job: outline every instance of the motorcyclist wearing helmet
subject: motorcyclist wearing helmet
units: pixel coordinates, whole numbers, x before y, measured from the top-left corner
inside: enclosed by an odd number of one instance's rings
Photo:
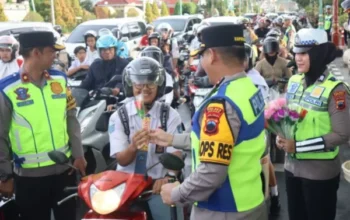
[[[169,53],[171,56],[173,60],[173,65],[175,69],[177,66],[178,59],[180,56],[179,48],[177,40],[174,38],[172,38],[173,30],[171,26],[167,23],[162,23],[158,25],[156,29],[159,34],[160,34],[161,38],[161,42],[160,44],[161,48],[165,54]]]
[[[162,65],[166,72],[166,90],[165,94],[168,94],[173,92],[173,87],[174,83],[172,75],[173,73],[173,69],[171,59],[165,59],[165,57],[163,53],[159,47],[155,46],[148,46],[141,52],[140,56],[143,57],[149,57],[154,59]],[[173,96],[171,96],[171,100],[164,100],[168,103],[171,103],[173,99]]]
[[[253,29],[251,28],[250,23],[251,23],[249,18],[242,17],[239,22],[240,23],[243,25],[244,31],[245,32],[243,32],[246,43],[251,44],[258,39],[258,37],[255,33]]]
[[[129,58],[129,51],[127,46],[125,42],[124,42],[120,39],[116,38],[115,34],[110,30],[106,28],[103,28],[99,30],[98,35],[100,37],[107,35],[113,36],[117,41],[117,50],[116,55],[124,59]],[[116,28],[119,28],[117,27],[115,28],[114,29],[114,33]],[[120,37],[121,37],[121,33],[119,36]],[[118,36],[118,33],[116,33],[117,35]]]
[[[155,46],[160,47],[160,43],[161,39],[160,34],[158,32],[155,32],[151,33],[148,37],[148,45],[151,46]]]
[[[258,37],[259,38],[265,38],[267,33],[269,32],[269,30],[266,26],[265,20],[263,18],[259,20],[258,23],[258,27],[255,31],[255,33]]]
[[[190,45],[189,48],[191,50],[196,50],[198,47],[199,49],[200,43],[198,39],[197,34],[198,29],[200,26],[200,24],[194,24],[192,28],[192,35],[195,37],[190,41]]]
[[[285,31],[285,28],[283,28],[283,22],[284,20],[282,16],[278,16],[273,22],[273,24],[274,28],[278,28],[282,33],[283,35]]]
[[[118,161],[117,170],[129,173],[139,173],[144,174],[147,168],[159,161],[159,155],[166,152],[174,154],[181,157],[182,152],[172,147],[163,148],[159,147],[154,144],[149,144],[149,133],[162,126],[161,112],[162,108],[166,105],[169,111],[166,126],[167,132],[174,134],[181,133],[178,129],[181,125],[181,119],[178,113],[167,104],[162,104],[158,99],[163,96],[165,89],[165,71],[158,62],[151,58],[147,57],[140,57],[130,62],[123,72],[123,83],[125,95],[134,100],[127,102],[114,113],[110,116],[109,126],[110,148],[110,156]],[[162,166],[157,166],[148,171],[148,175],[155,181],[153,185],[153,194],[147,202],[150,210],[147,214],[148,219],[161,220],[170,220],[170,211],[169,207],[163,203],[159,194],[162,185],[168,183],[167,170]],[[149,127],[150,131],[142,127],[142,125],[145,119],[137,113],[136,97],[143,97],[145,115],[149,115],[150,120]],[[121,118],[121,109],[126,112],[126,117],[128,117],[128,122],[130,130],[129,135],[125,134],[124,127]],[[178,220],[183,219],[183,215],[178,207]]]
[[[111,93],[116,96],[123,89],[122,84],[122,73],[125,67],[128,63],[128,61],[116,55],[117,48],[118,42],[114,36],[110,35],[103,35],[98,39],[97,44],[97,48],[99,52],[101,59],[97,59],[92,63],[90,67],[86,78],[82,82],[81,87],[87,90],[93,90],[102,89],[102,87],[116,75],[120,76],[119,80],[116,80],[115,85],[110,85],[110,87],[104,89],[109,89]]]
[[[149,45],[149,38],[152,33],[153,33],[154,29],[154,27],[153,26],[149,24],[149,25],[146,26],[146,34],[141,38],[139,48],[143,48]]]
[[[1,58],[0,63],[0,79],[1,79],[12,74],[13,73],[17,72],[21,66],[23,62],[23,60],[19,58],[17,58],[18,56],[19,44],[17,40],[12,36],[6,36],[8,35],[4,36],[0,36],[0,57]]]
[[[278,80],[284,78],[288,78],[292,75],[290,70],[287,67],[288,61],[278,55],[279,51],[279,43],[276,38],[270,37],[268,37],[264,40],[263,45],[263,50],[264,56],[265,58],[258,62],[256,66],[256,70],[266,79],[264,80]]]
[[[282,39],[283,36],[282,35],[281,31],[277,28],[273,28],[267,33],[266,37],[272,37],[276,39],[279,43],[279,56],[288,60],[292,60],[293,58],[291,54],[287,51],[285,42]],[[263,59],[265,55],[264,53],[260,53],[259,61]]]
[[[88,64],[86,65],[91,65],[94,61],[95,59],[100,58],[96,46],[97,37],[97,33],[91,29],[84,34],[84,41],[86,45],[87,50],[86,53],[86,58],[84,63]]]

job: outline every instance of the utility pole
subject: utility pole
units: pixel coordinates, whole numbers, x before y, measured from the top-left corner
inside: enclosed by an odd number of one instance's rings
[[[36,8],[35,5],[34,0],[31,0],[32,7],[34,12],[36,12]]]
[[[52,24],[55,25],[55,17],[54,4],[54,0],[51,0],[51,14]]]
[[[182,0],[179,1],[180,11],[180,15],[182,15],[183,14],[182,9]]]

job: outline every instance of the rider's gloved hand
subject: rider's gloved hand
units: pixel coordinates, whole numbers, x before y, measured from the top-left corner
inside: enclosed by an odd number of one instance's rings
[[[101,93],[105,95],[113,95],[113,91],[112,88],[104,87],[101,89],[100,88]]]

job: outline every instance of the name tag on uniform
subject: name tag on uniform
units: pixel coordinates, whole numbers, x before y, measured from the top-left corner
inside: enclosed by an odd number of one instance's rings
[[[289,85],[287,92],[288,93],[295,94],[297,91],[300,85],[299,83],[293,82]]]
[[[309,96],[308,96],[304,98],[304,101],[311,104],[319,106],[322,106],[323,102],[318,99],[313,98]]]
[[[316,86],[312,91],[310,95],[312,97],[317,99],[321,97],[325,89],[325,88],[320,86]]]
[[[32,100],[26,100],[28,101],[18,102],[16,103],[18,107],[22,107],[34,104],[34,101]]]
[[[53,97],[51,98],[56,99],[63,99],[64,98],[65,99],[67,97],[66,94],[56,94],[51,96]]]
[[[258,90],[250,99],[250,103],[253,110],[255,116],[259,115],[264,110],[265,106],[265,102],[262,94],[260,90]]]

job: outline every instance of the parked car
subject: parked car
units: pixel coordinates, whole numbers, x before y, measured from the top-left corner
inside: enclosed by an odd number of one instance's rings
[[[146,34],[146,24],[143,19],[131,18],[119,18],[115,19],[100,19],[87,21],[78,25],[72,32],[66,41],[65,44],[67,51],[72,59],[75,59],[74,53],[74,49],[78,46],[85,46],[84,37],[83,35],[89,30],[93,30],[97,32],[103,28],[112,29],[116,27],[119,27],[122,33],[122,38],[127,44],[129,51],[131,52],[137,47],[142,36]]]
[[[192,29],[193,25],[202,22],[201,15],[175,15],[173,16],[166,16],[157,18],[156,20],[152,22],[152,24],[156,29],[159,24],[163,23],[167,23],[172,27],[174,32],[174,36],[180,44],[184,41],[184,38],[187,33],[192,31]]]
[[[61,38],[60,34],[56,31],[51,23],[43,22],[26,22],[20,21],[22,22],[0,22],[0,36],[7,35],[11,35],[15,37],[18,41],[18,38],[19,34],[26,32],[35,31],[48,31],[52,32],[59,42]]]

